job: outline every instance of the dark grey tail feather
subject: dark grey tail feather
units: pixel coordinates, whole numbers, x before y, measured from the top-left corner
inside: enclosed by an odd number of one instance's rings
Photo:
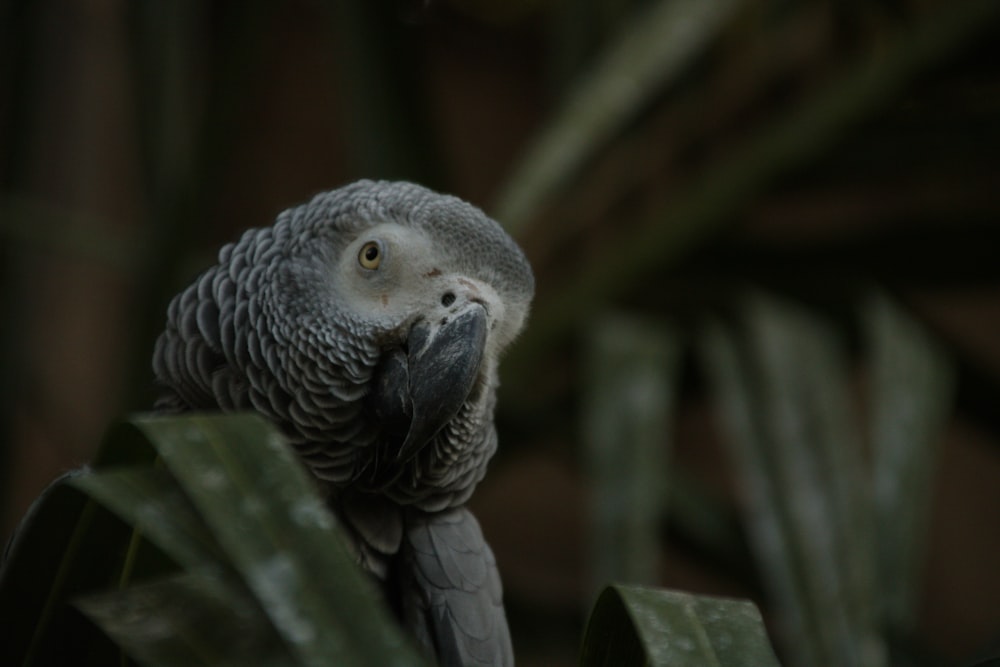
[[[328,497],[328,504],[337,516],[349,547],[352,549],[360,566],[379,580],[384,582],[389,575],[389,562],[399,551],[403,535],[403,511],[399,506],[384,498],[378,496],[355,494],[333,490]]]
[[[502,586],[494,557],[474,516],[466,508],[457,508],[442,513],[430,515],[414,511],[408,514],[401,553],[398,561],[400,584],[400,608],[404,623],[430,655],[437,655],[441,667],[499,666],[508,667],[514,664],[512,645],[502,600]]]

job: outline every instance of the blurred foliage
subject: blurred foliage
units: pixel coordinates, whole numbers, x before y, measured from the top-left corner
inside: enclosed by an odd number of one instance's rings
[[[500,173],[476,193],[525,246],[538,276],[539,292],[529,329],[505,362],[500,403],[501,459],[516,458],[538,441],[580,443],[562,454],[588,474],[592,572],[588,592],[610,580],[655,581],[664,532],[680,535],[699,558],[735,576],[761,600],[786,664],[923,664],[931,661],[915,620],[941,432],[955,410],[998,435],[1000,379],[970,348],[918,321],[917,290],[995,288],[999,209],[996,157],[1000,148],[999,3],[994,0],[833,2],[817,0],[600,0],[290,3],[319,26],[323,44],[284,70],[274,2],[187,2],[106,4],[121,41],[130,95],[121,130],[136,153],[119,175],[134,180],[130,225],[74,204],[73,195],[49,196],[50,179],[75,194],[93,185],[94,150],[107,136],[56,150],[69,132],[51,120],[79,119],[59,97],[74,21],[101,15],[98,6],[16,1],[0,4],[0,124],[0,468],[8,475],[25,414],[53,424],[62,419],[24,353],[34,333],[14,324],[45,319],[47,303],[35,297],[48,260],[80,261],[114,272],[128,287],[123,403],[136,409],[151,404],[148,359],[168,298],[247,218],[217,218],[242,197],[275,209],[255,212],[254,225],[316,189],[361,176],[410,178],[463,196],[477,174]],[[710,401],[741,495],[721,499],[674,458],[676,414],[691,400]],[[329,134],[314,153],[340,152],[334,167],[310,154],[247,169],[245,144],[278,129],[253,124],[260,106],[292,126],[329,96],[335,98]],[[253,172],[299,178],[298,161],[321,164],[308,183],[291,182],[273,202],[232,181]],[[176,602],[199,593],[207,608],[227,595],[197,578],[166,578],[144,599]],[[481,165],[496,158],[477,152],[482,138],[513,126],[534,130],[491,171]],[[495,114],[476,118],[482,104],[439,116],[464,85],[487,97]],[[448,60],[492,51],[510,68],[463,72]],[[273,79],[301,69],[307,72],[310,98]],[[120,525],[97,518],[92,503],[81,515],[99,534],[120,535]],[[526,80],[533,99],[515,100],[508,79]],[[115,579],[105,568],[88,568],[88,585]],[[52,507],[76,501],[68,484],[51,498]],[[108,94],[90,78],[86,101]],[[93,128],[96,106],[90,105],[80,127]],[[87,552],[89,537],[72,547]]]
[[[838,329],[798,309],[756,294],[747,296],[732,317],[709,322],[697,340],[740,487],[744,492],[743,519],[776,619],[776,628],[789,665],[900,665],[890,654],[893,641],[914,636],[915,597],[933,486],[931,472],[952,400],[952,369],[948,359],[923,330],[882,296],[870,296],[863,313],[871,377],[866,414],[872,415],[871,434],[864,438],[852,399],[851,367]],[[593,350],[588,424],[585,439],[596,443],[587,451],[595,497],[593,563],[598,580],[652,581],[660,549],[655,528],[666,512],[670,476],[664,459],[671,382],[652,387],[672,364],[677,339],[616,315],[596,324],[598,345]]]
[[[875,385],[869,398],[877,426],[865,449],[851,398],[850,368],[835,331],[804,315],[757,297],[749,300],[741,322],[728,329],[713,324],[703,339],[707,366],[716,389],[732,455],[747,490],[746,520],[761,568],[783,622],[783,637],[794,664],[890,665],[889,638],[912,636],[915,628],[905,622],[913,612],[915,578],[896,574],[912,573],[925,548],[922,539],[932,487],[929,475],[912,476],[906,471],[930,469],[951,403],[948,362],[915,325],[884,300],[875,299],[867,313]],[[888,358],[886,351],[896,346],[909,350],[905,357]],[[890,611],[885,603],[896,595],[905,602]],[[872,451],[875,465],[866,465],[866,449]],[[890,521],[902,530],[885,530]],[[917,413],[912,408],[919,405],[930,408]]]
[[[881,108],[903,86],[958,49],[999,15],[996,2],[958,2],[879,34],[880,52],[824,64],[834,74],[802,72],[792,102],[774,109],[765,119],[748,127],[739,119],[724,116],[751,113],[754,95],[765,96],[771,86],[792,86],[782,68],[796,65],[774,53],[757,53],[751,42],[767,42],[767,50],[784,48],[820,19],[809,2],[776,16],[744,7],[737,35],[726,35],[740,46],[722,45],[738,52],[681,89],[661,112],[630,131],[605,152],[614,165],[598,164],[581,174],[583,152],[576,153],[570,140],[556,142],[544,131],[510,181],[511,190],[544,189],[524,204],[507,204],[517,221],[545,216],[552,221],[539,231],[540,241],[530,232],[523,233],[535,253],[565,252],[567,236],[579,233],[596,216],[609,215],[623,198],[635,197],[641,204],[631,204],[624,220],[615,221],[620,229],[594,249],[586,245],[578,258],[540,295],[530,339],[516,349],[512,367],[534,364],[558,336],[563,336],[600,302],[642,293],[652,271],[661,272],[719,232],[719,226],[736,222],[738,211],[782,175],[814,158],[861,118]],[[701,154],[693,169],[673,179],[680,187],[638,189],[659,172],[681,169],[690,150]],[[579,156],[559,163],[552,176],[536,177],[533,164],[562,159],[567,151]],[[586,120],[556,115],[550,132],[567,132]],[[646,105],[636,104],[618,112],[617,123],[637,122]],[[650,140],[662,137],[662,148],[650,152]],[[674,60],[663,60],[667,75],[673,72]],[[599,81],[606,75],[599,65],[592,75]],[[702,22],[716,21],[716,15],[707,12]],[[577,100],[569,99],[566,110],[576,109]],[[672,18],[687,25],[688,15]],[[573,182],[556,193],[557,184]],[[750,99],[725,99],[732,94]],[[618,98],[609,94],[606,105]]]

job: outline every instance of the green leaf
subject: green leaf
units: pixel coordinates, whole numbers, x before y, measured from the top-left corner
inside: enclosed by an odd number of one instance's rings
[[[210,530],[230,563],[244,581],[301,664],[413,665],[419,661],[335,531],[334,519],[314,489],[313,481],[272,426],[256,415],[193,415],[168,418],[154,417],[135,419],[134,423],[148,437]]]
[[[76,612],[62,604],[69,596],[113,585],[121,566],[122,554],[103,546],[125,540],[130,531],[67,483],[68,474],[48,487],[34,503],[18,528],[9,546],[0,576],[0,624],[5,638],[0,644],[0,665],[23,665],[70,664],[71,657],[95,650],[111,657],[115,651],[99,637],[95,643],[104,645],[102,649],[92,647],[95,641],[81,626],[82,620]]]
[[[760,614],[753,602],[633,586],[618,585],[606,588],[598,599],[588,623],[580,662],[581,667],[647,665],[654,667],[778,667],[778,663],[768,640]]]
[[[142,664],[186,667],[198,665],[237,666],[254,664],[276,666],[298,664],[256,603],[241,587],[225,585],[218,576],[202,572],[176,574],[164,579],[132,586],[122,590],[88,596],[77,601],[76,605],[132,656]]]
[[[54,481],[35,501],[19,525],[7,548],[0,574],[0,625],[4,630],[4,641],[0,642],[0,665],[103,664],[117,660],[119,651],[66,601],[76,596],[119,584],[127,563],[139,553],[140,545],[133,541],[132,529],[88,498],[74,486],[74,481],[88,473],[83,470],[68,473]],[[102,444],[94,465],[130,464],[154,461],[155,453],[137,430],[126,426],[113,428]],[[164,562],[160,554],[144,549],[144,570],[163,571]]]
[[[0,577],[0,608],[4,630],[13,640],[2,642],[1,664],[54,664],[105,665],[120,662],[119,650],[92,625],[96,623],[136,659],[148,665],[226,664],[367,665],[422,665],[422,659],[405,639],[370,582],[354,562],[312,480],[275,429],[256,415],[190,415],[169,417],[139,417],[113,429],[98,458],[97,471],[81,471],[53,485],[27,517]],[[166,559],[139,536],[147,538],[185,570],[164,578]],[[158,579],[136,583],[140,574],[158,574]],[[165,467],[151,465],[157,453]]]
[[[184,494],[174,479],[165,469],[146,468],[119,468],[103,472],[78,475],[69,481],[75,487],[86,493],[140,532],[183,567],[191,569],[221,562],[224,557],[217,542],[191,502]]]
[[[148,464],[153,464],[157,458],[157,454],[146,435],[130,421],[122,421],[111,426],[95,457],[92,467],[96,469],[104,469],[119,466],[130,466]]]

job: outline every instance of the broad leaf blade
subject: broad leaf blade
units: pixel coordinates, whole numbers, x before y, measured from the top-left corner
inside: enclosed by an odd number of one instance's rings
[[[109,429],[95,457],[92,465],[93,469],[104,469],[119,466],[133,466],[145,464],[152,464],[156,459],[156,453],[145,434],[131,421],[126,420],[115,423]]]
[[[65,475],[49,486],[35,502],[18,527],[10,545],[0,575],[0,623],[4,637],[0,645],[0,664],[13,665],[80,664],[82,655],[104,656],[100,660],[115,660],[118,651],[73,609],[67,606],[66,601],[73,596],[111,586],[118,580],[125,558],[125,552],[132,530],[84,496],[69,483],[77,472]]]
[[[198,416],[139,418],[113,429],[98,459],[104,468],[57,482],[26,520],[1,577],[3,629],[15,639],[2,643],[2,664],[116,664],[121,651],[67,601],[87,596],[81,607],[134,654],[154,664],[190,664],[189,659],[218,664],[257,664],[271,649],[246,661],[226,650],[232,626],[251,637],[278,637],[289,653],[274,653],[277,665],[290,655],[295,664],[420,665],[422,660],[404,640],[335,532],[333,521],[300,465],[280,437],[257,416]],[[94,597],[94,591],[124,587],[139,572],[163,572],[166,561],[160,551],[145,559],[139,534],[94,501],[98,499],[146,534],[189,570],[184,576],[212,577],[215,588],[201,591],[158,582],[160,588],[143,584]],[[183,609],[202,620],[181,633],[183,618],[170,618],[171,609]],[[131,464],[153,461],[158,450],[170,471],[138,468]],[[167,627],[178,641],[166,641],[154,633]],[[143,610],[142,617],[121,617],[122,609]],[[258,618],[232,618],[252,608],[258,609]],[[207,636],[215,626],[225,631],[216,638]]]
[[[75,486],[76,481],[90,473],[85,469],[68,473],[53,482],[35,501],[19,525],[7,548],[0,574],[0,626],[4,631],[4,641],[0,643],[0,664],[22,665],[75,664],[109,664],[118,660],[120,651],[68,602],[73,597],[119,585],[125,572],[162,572],[166,564],[161,554],[135,540],[133,529],[91,500]],[[144,435],[132,425],[122,424],[110,429],[95,459],[94,467],[154,462],[155,454]]]
[[[218,544],[191,502],[166,470],[148,467],[142,468],[129,467],[79,475],[73,478],[70,483],[113,512],[128,524],[139,529],[142,534],[182,566],[188,569],[215,565],[223,561],[224,557]]]
[[[211,665],[221,667],[250,665],[289,666],[298,664],[254,600],[239,586],[228,586],[218,577],[205,572],[193,573],[189,572],[107,593],[91,595],[76,601],[78,607],[141,664],[160,667]]]
[[[752,602],[640,587],[619,585],[606,588],[597,601],[588,624],[580,663],[582,667],[646,665],[657,667],[778,667],[778,663],[768,640],[760,613]]]
[[[335,531],[333,517],[317,495],[313,483],[280,435],[260,417],[248,415],[194,415],[165,418],[141,418],[133,421],[146,434],[211,531],[231,563],[303,665],[326,665],[332,662],[362,665],[420,664],[418,656],[406,642]]]

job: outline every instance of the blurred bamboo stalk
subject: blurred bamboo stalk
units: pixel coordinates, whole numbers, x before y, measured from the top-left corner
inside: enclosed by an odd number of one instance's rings
[[[0,155],[0,196],[22,190],[27,177],[29,145],[36,121],[33,91],[36,81],[38,27],[41,10],[38,2],[9,3],[0,4],[0,87],[7,95],[1,119],[4,124],[0,131],[3,143]],[[13,244],[5,240],[0,245],[0,310],[3,314],[4,325],[0,327],[0,488],[9,489],[15,487],[11,479],[14,436],[15,393],[24,375],[23,330],[11,324],[26,320],[27,301],[20,297],[20,284],[26,272],[23,261],[12,249]],[[0,526],[5,526],[9,516],[10,493],[0,493]],[[0,203],[0,225],[9,224],[12,219]],[[7,236],[0,228],[0,238]]]
[[[339,0],[330,4],[338,73],[336,95],[345,113],[344,136],[352,162],[354,177],[408,179],[433,187],[442,187],[441,161],[435,149],[433,125],[430,121],[424,90],[415,79],[420,64],[414,62],[417,55],[410,47],[408,32],[401,29],[392,3],[373,3],[366,0]]]
[[[514,235],[522,232],[541,204],[557,190],[568,183],[583,162],[640,112],[653,96],[662,92],[709,43],[740,3],[736,0],[659,0],[623,23],[620,33],[605,50],[594,67],[567,96],[566,101],[534,141],[503,187],[493,212]]]
[[[127,387],[132,409],[147,408],[152,402],[149,361],[153,342],[161,327],[171,284],[171,272],[196,237],[200,222],[195,205],[199,132],[202,128],[204,108],[195,73],[206,57],[203,43],[197,39],[206,17],[201,6],[191,0],[173,3],[141,3],[129,8],[127,29],[131,50],[129,57],[134,70],[132,81],[140,150],[139,159],[146,228],[150,242],[142,259],[136,282],[132,348]]]
[[[619,315],[604,315],[593,323],[588,340],[581,426],[591,490],[591,570],[590,592],[595,594],[610,582],[656,584],[659,579],[660,552],[659,537],[667,497],[671,428],[679,350],[677,338],[669,330]]]
[[[175,271],[185,257],[198,252],[208,202],[223,176],[225,165],[238,132],[232,117],[246,100],[248,86],[260,62],[262,38],[272,4],[259,0],[244,3],[216,18],[221,24],[222,43],[212,63],[200,38],[209,19],[205,6],[190,0],[184,2],[140,4],[129,8],[135,95],[142,152],[148,252],[143,255],[137,282],[129,395],[133,407],[145,409],[152,403],[149,362],[154,341],[162,327],[165,308],[175,289]],[[198,71],[209,71],[207,89],[200,89]]]

